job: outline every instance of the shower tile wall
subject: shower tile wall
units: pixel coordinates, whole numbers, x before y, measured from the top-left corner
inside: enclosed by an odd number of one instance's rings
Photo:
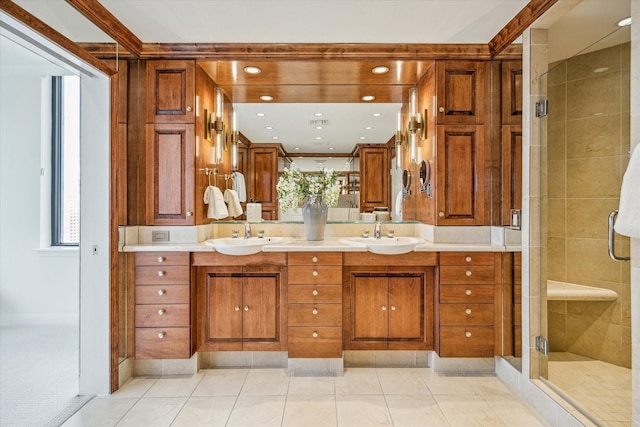
[[[565,351],[627,367],[631,366],[630,272],[628,263],[615,262],[607,256],[607,218],[609,213],[618,207],[621,179],[629,158],[629,145],[630,101],[629,97],[630,47],[628,43],[585,54],[551,65],[547,81],[549,102],[548,139],[548,279],[611,289],[620,295],[616,302],[580,302],[548,301],[548,329],[551,351]],[[629,239],[618,236],[616,242],[616,253],[623,255],[629,254]]]

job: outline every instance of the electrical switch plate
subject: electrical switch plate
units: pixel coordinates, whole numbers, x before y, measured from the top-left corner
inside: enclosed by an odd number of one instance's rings
[[[152,242],[169,242],[169,231],[167,230],[159,230],[157,231],[153,231],[152,234]]]

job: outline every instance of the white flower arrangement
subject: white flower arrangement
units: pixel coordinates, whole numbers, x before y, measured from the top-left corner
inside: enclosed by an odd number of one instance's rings
[[[323,169],[320,174],[304,174],[300,170],[285,168],[282,175],[279,179],[277,185],[277,194],[282,211],[286,213],[290,209],[297,209],[310,195],[313,199],[321,195],[322,203],[330,207],[337,205],[338,199],[340,192],[340,184],[338,180],[339,173],[331,169]]]

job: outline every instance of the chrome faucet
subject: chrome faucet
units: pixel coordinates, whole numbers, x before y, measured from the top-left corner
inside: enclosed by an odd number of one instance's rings
[[[247,239],[251,238],[251,226],[249,222],[245,222],[245,239]]]
[[[380,222],[376,222],[375,225],[374,233],[374,237],[377,239],[380,239],[381,237],[381,224]]]

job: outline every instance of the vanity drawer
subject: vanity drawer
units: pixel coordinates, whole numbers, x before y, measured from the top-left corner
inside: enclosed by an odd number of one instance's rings
[[[447,326],[440,328],[440,346],[439,357],[490,357],[494,355],[494,328],[489,326],[484,327],[474,326]]]
[[[190,285],[145,285],[143,286],[136,286],[135,291],[135,298],[136,304],[179,304],[181,303],[188,304],[190,300]]]
[[[493,284],[495,279],[494,274],[494,268],[492,264],[491,266],[440,266],[440,284]]]
[[[440,304],[440,325],[494,325],[494,304]]]
[[[139,252],[135,254],[135,261],[136,265],[184,265],[188,266],[190,261],[190,252]]]
[[[288,303],[342,303],[342,285],[290,285],[288,288]]]
[[[189,312],[189,304],[152,304],[148,305],[136,305],[135,310],[135,327],[173,327],[184,326],[188,327],[190,319]]]
[[[449,252],[442,252],[440,255],[440,265],[494,265],[494,253],[488,252],[471,252],[467,253]]]
[[[494,285],[480,285],[472,284],[470,285],[441,285],[440,290],[439,299],[441,303],[494,303]]]
[[[342,327],[290,327],[288,330],[288,358],[338,358],[342,357]]]
[[[135,270],[135,281],[137,285],[170,284],[190,284],[190,270],[189,266],[166,266],[138,266]]]
[[[342,284],[342,266],[313,265],[292,265],[288,267],[288,284]]]
[[[320,252],[316,253],[310,252],[290,252],[288,255],[288,265],[313,265],[317,264],[334,265],[342,265],[342,253],[338,252]]]
[[[186,327],[171,328],[136,328],[135,333],[135,357],[138,359],[167,359],[188,358],[191,356],[190,351],[190,328]]]
[[[341,326],[342,322],[342,304],[288,304],[288,322],[289,326]]]

